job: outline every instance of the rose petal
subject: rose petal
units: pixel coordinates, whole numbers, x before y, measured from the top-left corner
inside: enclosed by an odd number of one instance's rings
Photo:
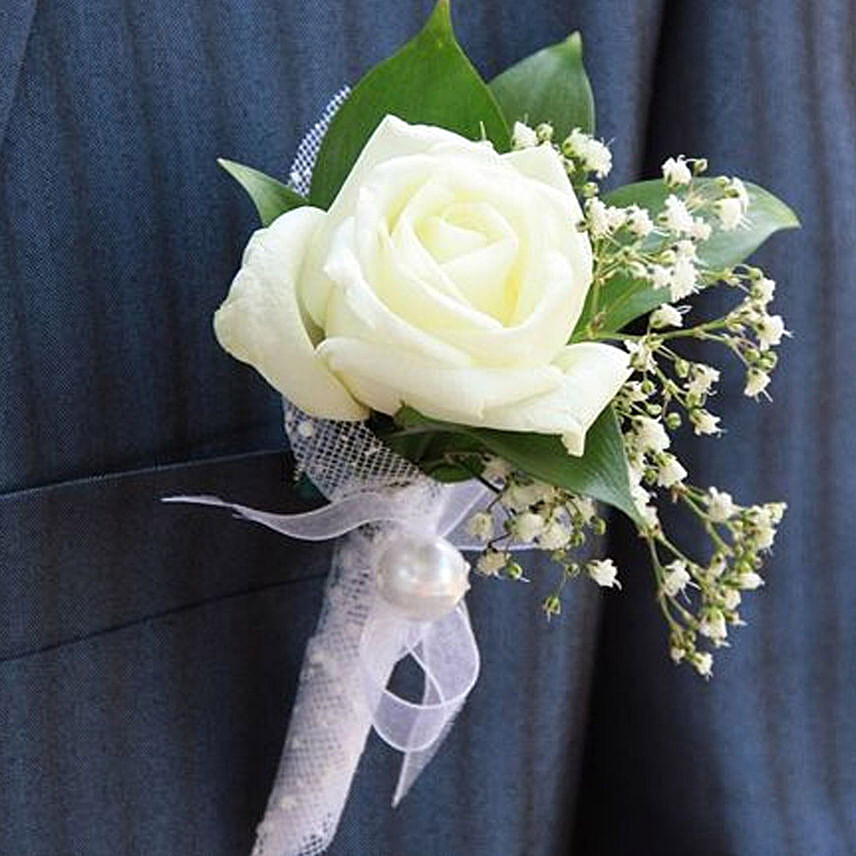
[[[233,281],[229,294],[214,316],[214,329],[220,345],[234,357],[253,366],[275,388],[301,409],[317,417],[352,421],[367,418],[368,411],[353,398],[318,356],[302,319],[296,293],[297,280],[307,246],[325,215],[323,211],[309,207],[301,207],[280,216],[270,226],[255,233],[245,251],[243,265]]]
[[[331,370],[337,373],[360,400],[379,412],[394,414],[403,405],[411,405],[428,416],[469,425],[481,425],[488,409],[557,389],[562,381],[562,371],[555,366],[541,366],[529,369],[502,369],[441,367],[434,361],[407,351],[348,338],[330,338],[319,345],[319,351],[327,360]]]
[[[483,424],[490,427],[509,430],[563,435],[566,445],[573,454],[583,455],[586,432],[616,394],[629,375],[629,355],[621,349],[598,343],[580,343],[565,347],[553,364],[564,372],[560,387],[545,394],[537,394],[524,401],[486,411]]]

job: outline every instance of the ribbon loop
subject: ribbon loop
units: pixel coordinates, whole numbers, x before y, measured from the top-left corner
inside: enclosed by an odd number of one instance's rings
[[[457,713],[477,680],[480,664],[480,658],[465,606],[462,602],[453,610],[434,622],[422,623],[404,621],[382,607],[374,611],[365,625],[360,643],[360,658],[367,696],[373,711],[373,724],[376,731],[390,746],[404,753],[426,750],[443,736],[449,723]],[[422,703],[412,702],[397,695],[387,688],[389,660],[394,665],[411,655],[424,672],[425,687]]]

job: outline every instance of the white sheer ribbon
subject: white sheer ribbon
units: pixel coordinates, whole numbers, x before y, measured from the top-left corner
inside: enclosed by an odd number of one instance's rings
[[[413,621],[382,597],[375,580],[378,557],[393,535],[402,532],[417,538],[449,537],[454,540],[470,510],[484,501],[485,487],[474,481],[449,486],[434,482],[381,443],[364,424],[313,420],[286,402],[286,428],[298,465],[330,500],[330,504],[303,514],[275,514],[205,496],[166,497],[166,502],[187,502],[229,508],[238,516],[294,538],[316,541],[347,535],[337,543],[318,627],[309,641],[281,761],[253,852],[254,856],[316,856],[326,850],[334,835],[365,743],[372,726],[389,745],[405,754],[392,803],[397,805],[435,753],[477,679],[481,662],[463,600],[435,621]],[[411,656],[425,674],[422,702],[410,701],[395,694],[387,686],[397,662]]]

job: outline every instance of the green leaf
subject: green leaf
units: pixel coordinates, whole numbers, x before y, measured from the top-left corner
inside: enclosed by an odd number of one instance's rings
[[[259,171],[240,163],[220,158],[216,162],[236,180],[240,183],[252,200],[258,212],[262,225],[266,227],[281,214],[298,207],[310,204],[306,199],[277,180]]]
[[[510,145],[509,132],[503,115],[493,96],[456,41],[452,28],[448,0],[439,0],[424,28],[395,54],[372,69],[362,79],[336,114],[324,139],[314,170],[310,197],[313,204],[327,209],[333,200],[369,137],[386,115],[393,114],[408,122],[439,126],[456,132],[470,139],[480,139],[483,132],[499,151],[507,151]]]
[[[456,436],[462,439],[460,451],[467,453],[477,449],[497,455],[531,476],[564,489],[585,495],[615,507],[639,523],[639,516],[630,493],[626,454],[617,418],[610,407],[605,410],[587,433],[585,454],[579,458],[569,455],[559,437],[532,433],[502,431],[449,424],[427,418],[411,408],[402,408],[395,416],[396,423],[403,429],[397,436],[404,437],[426,432],[443,434],[442,444],[448,453],[458,451]],[[395,448],[395,435],[383,439]]]
[[[702,262],[714,269],[730,267],[742,262],[775,232],[799,227],[799,222],[794,212],[782,201],[759,186],[745,182],[750,202],[748,212],[749,227],[725,232],[715,226],[710,239],[698,246],[698,255]],[[603,287],[599,296],[599,308],[603,315],[597,329],[607,332],[618,331],[631,321],[654,309],[669,297],[663,290],[655,289],[647,282],[616,275]],[[649,209],[652,215],[661,210],[670,191],[661,180],[652,180],[623,186],[602,197],[608,205],[623,206],[635,204]],[[591,294],[577,327],[577,334],[581,335],[592,314]],[[701,188],[715,179],[695,179],[694,185]]]
[[[576,126],[589,133],[595,132],[595,110],[592,89],[583,64],[583,48],[580,33],[574,33],[563,41],[543,49],[510,67],[491,81],[490,86],[508,121],[525,120],[531,127],[543,122],[550,122],[555,129],[554,139],[561,142]]]

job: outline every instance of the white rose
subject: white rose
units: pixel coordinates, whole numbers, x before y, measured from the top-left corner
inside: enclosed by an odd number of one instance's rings
[[[497,155],[490,146],[435,127],[413,126],[388,115],[372,135],[328,212],[307,206],[287,212],[251,238],[227,299],[215,315],[214,326],[221,345],[235,357],[254,366],[283,395],[312,416],[342,420],[363,420],[371,409],[391,415],[406,404],[431,417],[467,425],[562,435],[574,454],[582,454],[585,433],[628,376],[628,356],[614,347],[596,343],[566,344],[582,310],[591,279],[592,257],[588,238],[575,227],[583,215],[558,156],[548,145]]]

